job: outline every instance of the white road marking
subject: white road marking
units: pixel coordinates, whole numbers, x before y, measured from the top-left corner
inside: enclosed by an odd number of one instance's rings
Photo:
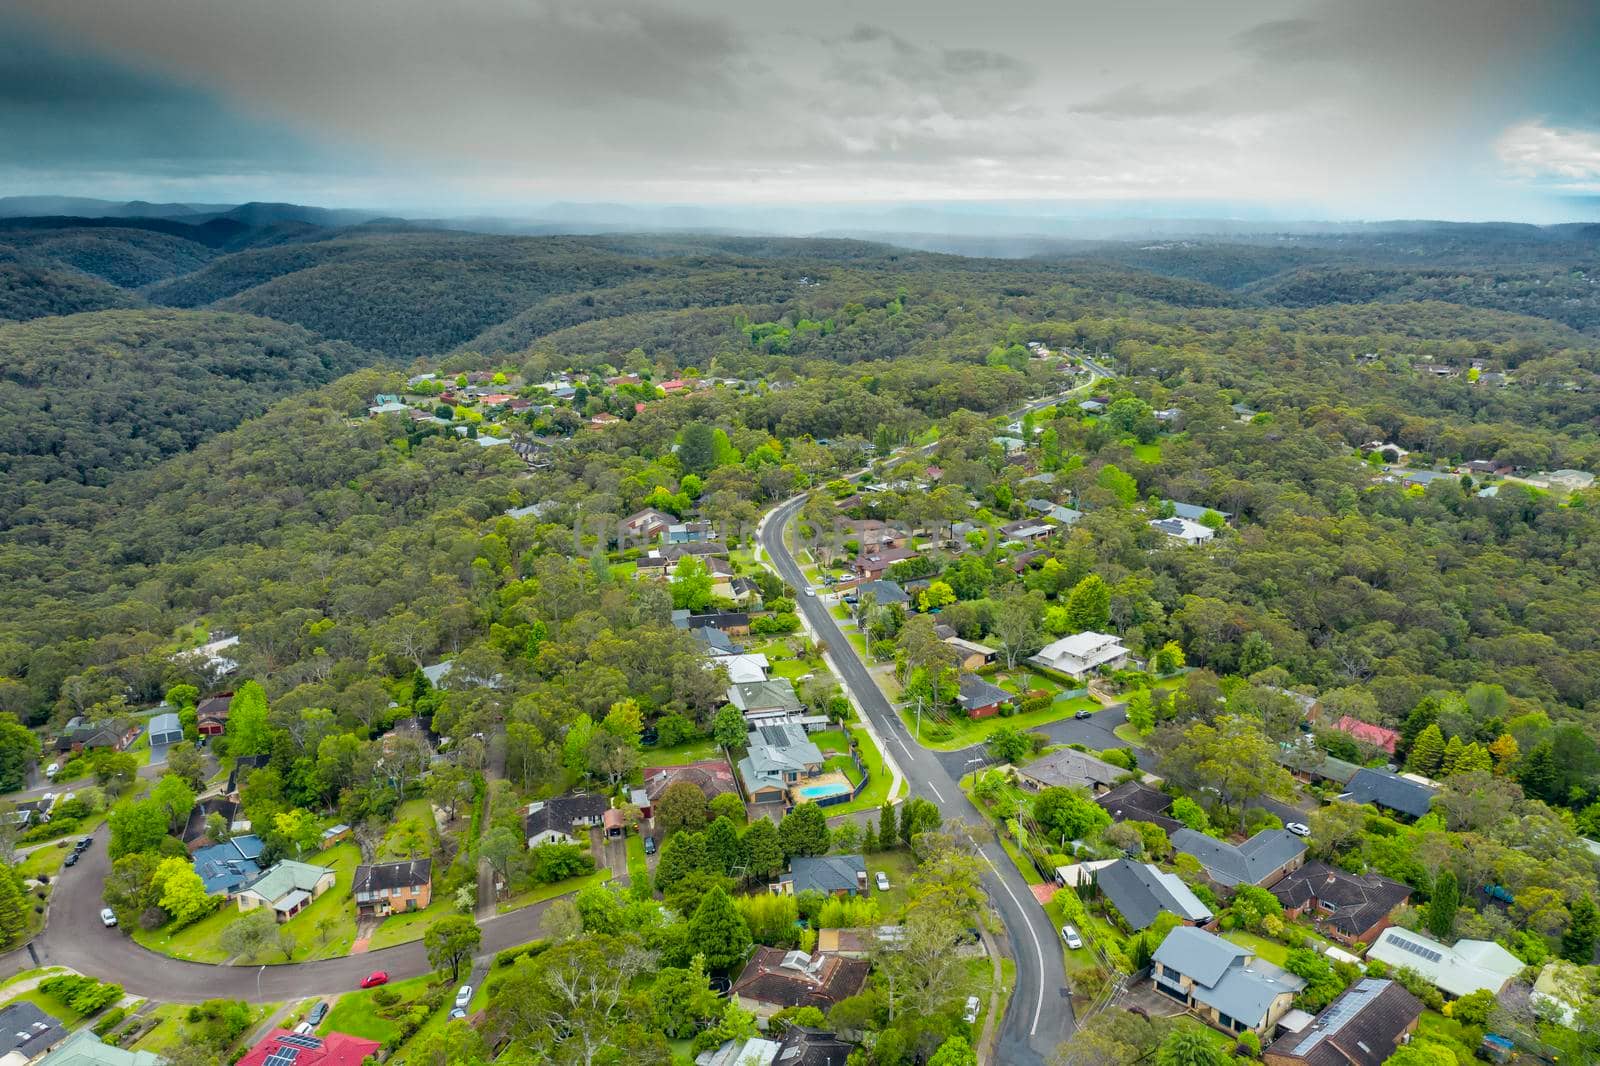
[[[1042,946],[1035,930],[1031,915],[1001,875],[998,868],[990,857],[980,849],[979,853],[994,872],[997,880],[1016,906],[1022,915],[1034,944],[1039,971],[1039,979],[1035,1011],[1029,1033],[1030,1037],[1036,1034],[1037,1028],[1042,1011],[1045,981]]]
[[[936,787],[931,781],[926,782],[927,786],[933,793],[940,803],[943,804],[945,800]]]

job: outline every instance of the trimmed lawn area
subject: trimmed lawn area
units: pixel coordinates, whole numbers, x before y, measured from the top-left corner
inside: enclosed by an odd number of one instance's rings
[[[390,827],[378,849],[377,861],[392,861],[430,853],[437,836],[437,828],[429,801],[425,799],[414,799],[401,804],[392,815]],[[425,848],[419,850],[414,847],[420,841],[425,843]]]
[[[68,1005],[35,988],[7,998],[6,1003],[25,1002],[31,1003],[46,1013],[58,1018],[66,1028],[71,1029],[84,1019],[84,1016],[71,1009]]]
[[[1038,873],[1033,864],[1024,857],[1010,838],[1002,833],[997,835],[998,840],[1015,867],[1023,877],[1026,883],[1031,885],[1043,883],[1043,879]]]
[[[435,975],[427,974],[418,977],[391,983],[376,989],[359,989],[339,997],[318,1029],[319,1034],[337,1031],[383,1043],[400,1031],[398,1023],[378,1013],[398,1015],[423,998],[429,990]],[[380,989],[388,989],[400,995],[400,1001],[390,1008],[381,1008],[374,998]]]
[[[853,631],[845,634],[848,643],[854,648],[858,655],[862,657],[863,661],[867,661],[868,649],[866,637],[858,631]]]
[[[947,751],[959,750],[986,741],[989,735],[1002,726],[1009,726],[1023,732],[1069,717],[1081,710],[1097,711],[1101,706],[1088,696],[1068,699],[1058,699],[1047,707],[1037,711],[1005,717],[998,715],[976,720],[953,716],[944,722],[935,722],[925,716],[922,726],[921,736],[917,738],[923,746],[934,750]],[[916,715],[914,709],[901,708],[900,714],[908,729],[916,737]]]
[[[1162,448],[1159,442],[1148,444],[1136,444],[1132,446],[1132,451],[1135,458],[1144,463],[1153,465],[1160,464],[1162,457]]]
[[[810,661],[802,659],[769,660],[769,677],[774,679],[783,678],[792,682],[825,669],[820,660]]]
[[[1124,722],[1113,729],[1113,734],[1131,746],[1141,748],[1145,746],[1145,740],[1131,723]]]
[[[824,807],[825,815],[832,817],[836,815],[878,809],[889,797],[890,775],[876,746],[863,728],[853,727],[850,731],[857,743],[861,758],[870,775],[870,783],[856,798],[848,803]],[[854,783],[859,779],[854,766],[848,758],[848,749],[841,730],[828,730],[813,735],[813,740],[825,751],[831,748],[841,753],[838,758],[826,760],[829,767],[840,770]]]
[[[694,739],[674,746],[646,748],[642,750],[641,766],[648,767],[678,766],[722,757],[722,751],[710,737]]]
[[[497,913],[505,913],[550,899],[576,892],[595,884],[605,883],[611,879],[612,873],[609,868],[601,868],[592,874],[580,876],[549,884],[540,885],[513,896],[497,906]],[[639,852],[642,856],[642,842]]]
[[[384,919],[373,933],[368,950],[376,950],[398,944],[420,939],[429,928],[438,921],[457,912],[450,901],[441,896],[435,896],[430,906],[423,910],[392,915]]]
[[[37,879],[42,876],[54,877],[61,869],[67,854],[71,851],[72,839],[65,839],[59,842],[45,845],[30,853],[15,868],[17,873],[24,879]]]
[[[153,1008],[149,1015],[157,1019],[158,1024],[132,1045],[132,1049],[160,1054],[178,1049],[187,1043],[185,1028],[188,1023],[189,1006],[184,1004],[163,1004]],[[251,1005],[252,1018],[250,1027],[245,1034],[246,1038],[267,1017],[282,1005],[277,1003]]]
[[[49,966],[25,970],[0,981],[0,993],[3,993],[5,988],[23,981],[35,978],[40,978],[66,972],[64,967]]]
[[[885,922],[893,921],[907,905],[909,881],[916,864],[908,849],[898,848],[890,851],[872,852],[864,856],[868,873],[871,894],[878,902],[880,915]],[[875,875],[879,870],[887,874],[891,887],[888,892],[881,892],[876,888]]]
[[[643,837],[632,833],[625,838],[626,857],[629,865],[646,863],[647,857],[644,851]]]
[[[837,620],[844,621],[851,618],[851,613],[848,607],[841,603],[835,603],[829,610],[831,615]]]
[[[1224,939],[1252,951],[1261,958],[1280,967],[1286,963],[1289,948],[1284,944],[1256,934],[1241,930],[1233,930],[1222,934]]]

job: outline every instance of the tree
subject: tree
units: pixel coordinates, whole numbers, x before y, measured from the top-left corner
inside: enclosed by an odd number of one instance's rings
[[[1411,747],[1407,760],[1407,767],[1425,775],[1434,773],[1438,769],[1445,754],[1445,740],[1438,723],[1434,722],[1429,724],[1418,734]]]
[[[204,758],[191,742],[185,741],[170,746],[167,751],[167,765],[169,773],[182,779],[193,791],[199,792],[205,785]]]
[[[1206,1033],[1197,1028],[1185,1027],[1173,1031],[1163,1040],[1156,1058],[1157,1066],[1226,1066],[1226,1060]]]
[[[8,713],[0,713],[0,794],[24,788],[27,783],[29,764],[37,758],[40,752],[40,744],[37,736],[17,720],[16,716]]]
[[[738,828],[727,818],[717,818],[710,823],[704,834],[707,858],[711,866],[722,874],[729,875],[745,865],[743,849]]]
[[[707,801],[701,789],[691,781],[676,781],[667,787],[653,804],[653,818],[664,839],[679,831],[698,832],[706,826],[709,814]]]
[[[726,818],[737,826],[745,825],[748,820],[748,811],[737,793],[725,792],[712,797],[708,806],[710,819]]]
[[[458,979],[461,963],[469,961],[480,944],[483,935],[471,915],[452,915],[438,921],[424,933],[424,944],[430,964],[442,974],[448,968],[451,981]]]
[[[519,832],[507,826],[497,825],[485,834],[479,846],[479,856],[487,861],[500,881],[509,884],[512,878],[512,871],[517,861],[532,851],[525,848],[525,840]]]
[[[1059,842],[1086,839],[1094,832],[1110,824],[1111,816],[1104,808],[1068,788],[1051,786],[1042,790],[1033,801],[1034,819]]]
[[[1153,700],[1149,689],[1139,689],[1129,695],[1126,702],[1126,720],[1143,736],[1147,736],[1153,731],[1155,724],[1155,714]]]
[[[931,801],[921,797],[913,797],[907,800],[899,813],[901,841],[908,846],[913,844],[921,834],[938,830],[942,824],[942,815],[937,806]]]
[[[1452,735],[1447,742],[1438,767],[1439,776],[1447,776],[1456,772],[1458,762],[1464,750],[1464,745],[1460,736]]]
[[[1447,869],[1436,878],[1431,896],[1426,907],[1425,920],[1429,930],[1436,938],[1447,939],[1452,935],[1460,902],[1459,888],[1455,874]]]
[[[1130,1066],[1151,1061],[1172,1023],[1159,1017],[1153,1019],[1115,1007],[1108,1007],[1087,1018],[1067,1042],[1061,1045],[1052,1061],[1052,1066]]]
[[[890,849],[896,846],[898,840],[897,817],[897,811],[892,801],[886,800],[880,809],[880,815],[878,831],[878,838],[879,846],[885,849]]]
[[[406,1061],[413,1066],[484,1066],[489,1061],[490,1051],[481,1035],[465,1019],[447,1021],[445,1025],[420,1034],[407,1046]]]
[[[925,612],[934,611],[957,602],[957,596],[949,584],[943,581],[934,580],[918,595],[918,607]]]
[[[1253,719],[1232,715],[1219,715],[1213,724],[1197,720],[1186,727],[1166,726],[1153,733],[1151,743],[1165,775],[1173,783],[1193,795],[1202,796],[1207,805],[1223,812],[1240,812],[1244,803],[1263,795],[1287,797],[1294,794],[1293,778],[1275,761],[1280,749],[1261,733]]]
[[[715,972],[724,972],[743,962],[752,943],[749,927],[729,896],[720,886],[714,886],[704,897],[689,924],[689,939],[698,953],[704,956],[708,968]]]
[[[19,941],[26,930],[26,923],[24,898],[13,871],[9,867],[0,866],[0,950],[7,949]]]
[[[1032,753],[1032,743],[1025,734],[1010,726],[1003,725],[996,728],[990,735],[986,743],[987,754],[996,762],[1014,764],[1020,763]]]
[[[1560,956],[1569,961],[1587,966],[1592,960],[1596,942],[1600,937],[1600,913],[1590,895],[1585,894],[1571,905],[1569,924],[1561,934]]]
[[[1038,650],[1041,645],[1040,618],[1043,600],[1037,593],[1007,593],[994,600],[990,633],[995,640],[1008,670],[1013,669],[1022,658]]]
[[[977,1066],[979,1060],[965,1037],[958,1034],[951,1036],[944,1041],[928,1061],[928,1066]]]
[[[785,857],[824,855],[829,850],[830,838],[823,809],[813,804],[805,803],[799,805],[784,816],[778,827],[778,836]]]
[[[278,927],[276,937],[276,946],[283,956],[285,962],[292,961],[293,955],[299,942],[298,934],[292,925],[284,924]]]
[[[1152,668],[1155,673],[1161,675],[1173,674],[1183,669],[1186,664],[1185,655],[1181,645],[1174,641],[1167,641],[1155,654],[1152,659]]]
[[[219,937],[220,946],[231,956],[248,961],[256,959],[275,940],[277,928],[275,917],[268,908],[257,908],[226,927]]]
[[[181,829],[194,807],[196,800],[195,792],[184,779],[176,774],[170,773],[163,776],[152,789],[151,799],[161,806],[166,813],[168,832],[175,833]]]
[[[1081,580],[1070,593],[1066,605],[1067,623],[1072,632],[1098,631],[1107,628],[1110,620],[1110,591],[1103,579],[1096,574],[1090,574]]]
[[[783,869],[784,855],[778,828],[767,818],[758,818],[745,829],[741,836],[741,842],[750,876],[755,878],[770,879]]]
[[[1188,828],[1197,832],[1204,832],[1210,828],[1210,821],[1203,808],[1187,796],[1180,796],[1175,799],[1171,807],[1171,816]]]
[[[692,1036],[708,1025],[721,1012],[722,1004],[710,985],[704,956],[696,954],[688,968],[664,967],[657,973],[649,995],[655,1024],[669,1039],[682,1039]]]
[[[1504,775],[1510,772],[1518,757],[1519,749],[1517,741],[1509,734],[1502,734],[1490,743],[1488,750],[1494,761],[1493,771],[1498,775]]]
[[[153,798],[121,802],[113,807],[108,819],[111,833],[108,855],[114,861],[130,853],[156,850],[167,835],[168,818],[167,809]]]
[[[713,578],[704,562],[697,555],[685,555],[675,566],[670,587],[674,608],[699,612],[710,606],[712,599]]]
[[[748,730],[744,717],[737,707],[727,704],[718,710],[712,720],[712,735],[718,745],[727,748],[736,748],[742,746],[746,741]]]
[[[680,434],[677,456],[685,471],[696,474],[705,474],[717,465],[715,430],[704,422],[692,422],[685,425]]]
[[[268,704],[265,692],[259,684],[253,680],[244,682],[236,691],[230,703],[227,722],[225,727],[229,754],[236,756],[267,754],[271,745]]]
[[[208,896],[203,882],[186,858],[174,856],[163,859],[154,872],[152,888],[158,895],[158,905],[171,916],[173,922],[180,926],[189,925],[213,911],[218,900]]]
[[[1451,773],[1457,775],[1466,773],[1493,772],[1494,762],[1487,748],[1474,740],[1462,748],[1453,765]]]

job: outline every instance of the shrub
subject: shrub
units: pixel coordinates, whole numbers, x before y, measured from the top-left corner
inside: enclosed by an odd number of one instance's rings
[[[1260,1039],[1255,1032],[1248,1030],[1239,1034],[1238,1045],[1250,1058],[1259,1058],[1262,1050]]]
[[[523,957],[532,957],[544,952],[549,946],[549,942],[542,940],[538,940],[531,943],[499,952],[495,955],[494,966],[499,967],[510,966]]]
[[[120,985],[103,983],[93,978],[76,975],[60,975],[41,982],[38,987],[42,993],[66,1005],[79,1014],[89,1016],[120,1000],[124,992]]]
[[[399,1002],[401,997],[398,992],[386,986],[381,986],[374,991],[373,996],[374,1003],[380,1008],[392,1007]]]
[[[124,1019],[127,1013],[125,1008],[118,1007],[105,1014],[93,1028],[95,1035],[103,1038]]]

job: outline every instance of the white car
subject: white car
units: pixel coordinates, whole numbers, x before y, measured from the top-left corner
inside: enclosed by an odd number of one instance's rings
[[[1311,833],[1310,827],[1307,824],[1298,822],[1290,822],[1285,824],[1284,828],[1291,833],[1301,837],[1309,837]]]
[[[100,919],[103,925],[108,928],[117,926],[118,922],[115,914],[113,910],[109,908],[103,908],[100,912]]]
[[[1062,938],[1068,948],[1075,950],[1083,948],[1083,943],[1078,933],[1072,925],[1064,925],[1061,930]]]
[[[891,885],[886,873],[882,871],[878,871],[875,875],[875,881],[877,889],[882,892],[890,891]]]
[[[968,1024],[974,1024],[978,1015],[980,1003],[977,996],[969,996],[966,1001],[962,1019]]]
[[[465,1009],[469,1004],[473,994],[473,987],[468,985],[463,985],[458,990],[455,997],[454,1006],[459,1009]]]
[[[51,780],[60,770],[60,764],[57,762],[52,762],[44,769],[44,775]]]
[[[813,588],[808,587],[804,591],[805,596],[814,598],[816,594]]]

